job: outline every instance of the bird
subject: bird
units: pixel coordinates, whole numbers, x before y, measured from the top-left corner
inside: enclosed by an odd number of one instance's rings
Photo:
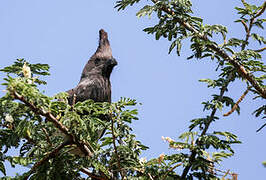
[[[77,86],[67,91],[68,95],[68,104],[72,106],[76,103],[91,99],[95,102],[106,102],[111,103],[111,86],[110,77],[114,67],[118,64],[116,60],[112,55],[112,51],[110,45],[107,32],[100,28],[99,33],[99,43],[98,47],[96,51],[90,58],[83,69],[80,80]],[[74,148],[70,153],[83,157],[84,155],[79,148]],[[103,129],[98,130],[96,140],[101,138],[105,132],[106,128],[101,128]],[[109,121],[111,117],[107,116],[100,116],[99,118],[102,120]],[[65,138],[64,144],[72,144],[66,136]],[[86,113],[82,115],[87,115]]]
[[[95,53],[91,57],[86,64],[82,72],[80,80],[76,87],[67,91],[68,95],[68,104],[72,105],[77,102],[81,102],[90,99],[96,102],[111,102],[111,89],[110,76],[114,67],[118,64],[116,60],[112,55],[112,52],[108,38],[108,34],[103,29],[99,29],[99,44],[97,49]]]

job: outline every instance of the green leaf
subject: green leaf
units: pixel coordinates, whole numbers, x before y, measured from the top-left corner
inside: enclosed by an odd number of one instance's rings
[[[177,43],[176,47],[177,45],[176,51],[178,56],[180,56],[181,46],[182,48],[181,40],[179,39],[178,38],[176,43]]]
[[[159,40],[162,35],[162,34],[161,30],[157,30],[155,34],[155,39],[158,40]]]
[[[4,164],[1,160],[0,162],[0,170],[6,177],[6,172]]]
[[[227,140],[238,141],[237,138],[237,136],[229,132],[224,132],[214,131],[213,134],[219,135],[223,136],[227,138]]]
[[[258,41],[261,46],[262,42],[264,44],[266,44],[266,39],[265,41],[264,37],[257,35],[259,34],[253,33],[252,32],[251,36],[254,40]]]
[[[214,87],[212,88],[216,87],[216,82],[214,80],[208,79],[200,79],[199,82],[206,82],[208,85],[208,87]]]
[[[204,123],[205,125],[208,119],[206,118],[195,118],[197,119],[193,119],[191,120],[192,124],[191,123],[189,127],[190,131],[195,128],[195,127],[199,125],[199,128],[202,129],[203,129],[202,125],[203,127]]]
[[[27,166],[33,162],[31,158],[27,157],[23,157],[15,156],[14,157],[8,156],[6,159],[13,165],[11,166],[15,166],[17,164],[24,166]]]
[[[212,156],[215,162],[223,161],[222,160],[222,158],[228,158],[234,155],[232,154],[234,153],[227,153],[223,151],[219,152],[216,152],[212,153]]]
[[[173,49],[176,45],[176,41],[177,40],[173,41],[169,48],[169,50],[168,54],[170,54]]]
[[[185,132],[180,135],[179,138],[183,140],[185,140],[186,143],[188,143],[189,139],[194,140],[194,138],[198,133],[199,132],[194,132],[188,131],[190,132]]]
[[[118,0],[120,1],[116,1],[115,9],[116,8],[119,10],[117,11],[124,10],[127,6],[131,5],[130,6],[134,5],[134,4],[139,2],[141,0]]]
[[[242,60],[247,59],[253,58],[256,59],[261,59],[261,54],[252,50],[245,50],[235,53],[235,56]]]
[[[264,114],[265,116],[266,112],[266,105],[264,105],[260,107],[251,114],[255,114],[256,117],[258,117],[262,114]]]
[[[148,16],[150,17],[152,13],[155,9],[155,8],[156,7],[147,5],[145,6],[141,9],[141,10],[136,13],[136,16],[139,18],[143,16],[149,15]]]

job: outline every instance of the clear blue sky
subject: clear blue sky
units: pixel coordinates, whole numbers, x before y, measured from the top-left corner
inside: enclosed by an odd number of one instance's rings
[[[77,85],[83,68],[86,62],[95,51],[98,43],[98,31],[102,28],[108,32],[113,54],[119,64],[114,70],[111,77],[112,85],[112,95],[113,101],[117,101],[120,97],[131,97],[144,104],[138,107],[140,120],[134,123],[133,127],[138,139],[151,148],[142,155],[149,158],[156,157],[163,153],[169,153],[168,144],[161,140],[161,136],[168,136],[175,139],[183,132],[188,130],[189,121],[194,118],[203,117],[201,101],[210,99],[212,94],[218,91],[211,89],[207,89],[205,84],[197,81],[203,78],[215,78],[217,73],[214,69],[216,64],[207,59],[186,61],[191,52],[187,46],[184,47],[180,57],[175,54],[167,55],[169,42],[165,40],[156,41],[152,35],[148,35],[141,30],[156,23],[155,19],[142,18],[138,19],[135,15],[141,4],[130,8],[126,11],[120,12],[113,8],[115,1],[97,0],[98,1],[80,0],[76,1],[70,0],[1,0],[0,5],[0,50],[1,68],[11,64],[18,58],[24,58],[33,63],[48,63],[51,67],[51,76],[47,78],[48,84],[44,89],[47,95],[53,95],[59,92],[67,90]],[[222,118],[211,126],[210,133],[212,130],[229,131],[235,133],[243,143],[234,146],[235,156],[225,161],[219,169],[225,170],[229,169],[238,174],[240,180],[265,179],[266,175],[266,170],[262,165],[262,161],[266,160],[265,149],[265,141],[266,129],[256,134],[256,129],[264,123],[250,114],[264,102],[252,100],[252,95],[248,94],[247,98],[241,104],[241,115],[239,116],[235,113],[227,118]],[[232,22],[237,18],[234,7],[240,5],[240,0],[231,1],[211,0],[200,1],[192,0],[195,13],[204,19],[205,24],[222,24],[228,26],[230,36],[243,37],[243,28]],[[236,100],[244,91],[244,86],[241,81],[230,86],[232,95]],[[20,168],[14,169],[8,168],[8,175],[12,175],[16,172],[21,172]],[[218,113],[220,115],[229,109]],[[0,78],[4,78],[2,72]]]

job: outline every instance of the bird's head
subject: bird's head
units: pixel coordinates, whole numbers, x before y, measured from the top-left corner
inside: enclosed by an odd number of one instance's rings
[[[102,28],[99,32],[99,44],[97,49],[93,56],[90,59],[86,65],[83,71],[81,79],[84,78],[85,78],[93,74],[100,74],[108,78],[109,78],[114,66],[118,65],[117,64],[117,62],[114,57],[113,59],[111,48],[110,45],[108,38],[108,34]]]

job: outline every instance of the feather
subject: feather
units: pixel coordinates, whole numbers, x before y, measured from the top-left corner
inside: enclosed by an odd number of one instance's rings
[[[113,67],[117,65],[117,61],[113,58],[112,53],[109,42],[107,33],[102,29],[99,32],[99,36],[100,36],[98,48],[94,54],[89,60],[83,69],[80,81],[76,87],[66,92],[69,94],[69,104],[73,104],[74,93],[76,96],[76,102],[83,101],[88,100],[86,99],[91,99],[96,102],[111,102],[111,88],[110,77]]]

